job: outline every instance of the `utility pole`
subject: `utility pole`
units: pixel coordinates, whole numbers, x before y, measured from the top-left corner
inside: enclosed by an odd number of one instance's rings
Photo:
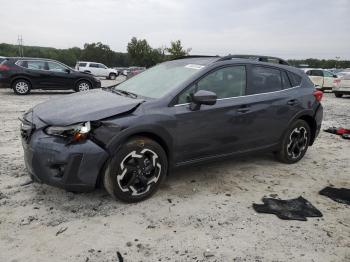
[[[17,39],[18,46],[19,56],[22,57],[24,56],[23,45],[23,40],[22,35],[18,35],[18,41]]]

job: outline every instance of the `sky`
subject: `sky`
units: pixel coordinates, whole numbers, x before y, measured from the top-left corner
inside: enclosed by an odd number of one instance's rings
[[[126,52],[127,44],[133,36],[142,39],[146,39],[153,48],[169,46],[170,41],[180,39],[185,48],[192,48],[191,54],[214,55],[239,54],[255,54],[277,56],[287,59],[294,58],[333,58],[350,59],[350,0],[211,0],[21,0],[0,0],[0,43],[7,43],[16,44],[18,35],[22,35],[24,45],[47,46],[58,48],[83,47],[84,43],[101,42],[108,45],[115,51]]]

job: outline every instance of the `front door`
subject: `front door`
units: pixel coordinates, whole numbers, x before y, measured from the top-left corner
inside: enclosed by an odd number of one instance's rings
[[[176,162],[183,162],[198,159],[204,159],[211,156],[230,153],[244,148],[247,127],[251,119],[249,112],[242,97],[244,95],[246,87],[246,67],[243,65],[236,65],[217,69],[196,82],[181,94],[179,95],[177,104],[172,108],[173,112],[176,117],[175,138],[175,148],[174,152],[179,152],[174,157]],[[191,110],[189,102],[190,94],[197,92],[199,90],[204,90],[211,91],[217,94],[218,99],[215,105],[201,105],[200,110]]]
[[[74,88],[74,83],[75,77],[72,72],[69,68],[64,66],[61,64],[54,62],[48,62],[48,69],[51,74],[50,73],[50,77],[52,84],[52,88],[63,89],[70,89]]]

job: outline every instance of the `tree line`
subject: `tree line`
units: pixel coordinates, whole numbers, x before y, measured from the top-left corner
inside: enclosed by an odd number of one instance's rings
[[[65,49],[58,49],[49,47],[29,46],[23,46],[23,52],[25,57],[36,57],[52,59],[59,61],[70,66],[75,66],[77,61],[92,61],[102,63],[110,67],[117,67],[140,66],[149,67],[164,61],[187,55],[188,55],[191,49],[184,49],[180,40],[173,41],[170,43],[170,47],[156,48],[152,48],[145,39],[138,39],[134,36],[127,45],[127,53],[117,52],[113,51],[109,46],[100,42],[94,43],[86,43],[83,48],[76,47]],[[19,49],[17,45],[2,43],[0,46],[0,56],[14,57],[19,56]]]
[[[184,49],[180,40],[176,40],[171,42],[169,47],[164,47],[154,48],[150,46],[146,39],[138,39],[134,36],[127,45],[127,53],[113,51],[109,46],[100,42],[94,43],[86,43],[83,48],[75,47],[64,49],[58,49],[49,47],[27,46],[23,46],[24,55],[27,57],[34,57],[47,58],[57,60],[70,66],[75,66],[77,61],[90,61],[99,62],[111,67],[117,67],[140,66],[149,67],[164,61],[188,55],[191,51],[191,48]],[[308,59],[301,59],[297,60],[293,59],[287,60],[290,64],[295,66],[306,65],[309,67],[318,68],[350,68],[350,60],[324,59],[318,59],[310,58]],[[0,46],[0,56],[19,56],[19,49],[17,45],[2,43]]]

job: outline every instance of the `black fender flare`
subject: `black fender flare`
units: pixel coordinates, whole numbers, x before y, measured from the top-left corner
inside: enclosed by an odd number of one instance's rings
[[[11,80],[10,85],[11,88],[13,88],[13,83],[17,80],[23,79],[29,82],[30,84],[30,88],[33,89],[33,84],[29,77],[21,75],[16,75],[18,76],[14,76]]]
[[[119,147],[129,139],[134,136],[144,136],[154,140],[161,145],[167,154],[169,166],[171,165],[173,158],[173,143],[174,145],[173,139],[166,129],[159,125],[142,125],[135,127],[131,127],[124,130],[115,135],[106,146],[106,150],[110,156],[117,151]]]
[[[280,141],[282,141],[282,140],[292,123],[297,120],[300,119],[306,120],[308,122],[309,126],[311,124],[305,119],[312,119],[313,122],[310,127],[312,134],[311,133],[310,145],[312,145],[314,141],[315,137],[315,132],[316,132],[315,128],[316,126],[316,122],[314,118],[315,114],[314,110],[310,109],[306,109],[295,114],[288,123],[286,127],[281,136]]]
[[[93,85],[92,81],[86,78],[82,78],[84,77],[77,79],[74,83],[73,89],[74,87],[74,90],[77,86],[77,85],[79,82],[84,80],[85,81],[89,82],[91,86],[92,90],[94,86]]]

